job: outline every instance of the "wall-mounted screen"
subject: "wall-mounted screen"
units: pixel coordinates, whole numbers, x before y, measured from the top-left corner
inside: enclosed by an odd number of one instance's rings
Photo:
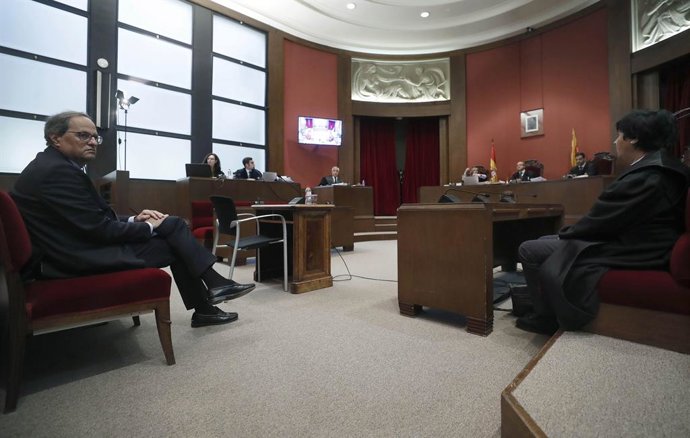
[[[303,144],[340,146],[342,139],[342,120],[304,116],[298,116],[298,143]]]

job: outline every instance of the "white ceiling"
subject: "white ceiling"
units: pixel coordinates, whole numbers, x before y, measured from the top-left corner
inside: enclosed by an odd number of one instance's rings
[[[219,4],[278,29],[309,41],[340,49],[373,54],[426,54],[468,48],[503,39],[526,32],[528,27],[537,28],[574,13],[600,0],[212,0]],[[345,6],[353,2],[357,7],[351,11]],[[419,17],[422,11],[430,12],[428,18]]]

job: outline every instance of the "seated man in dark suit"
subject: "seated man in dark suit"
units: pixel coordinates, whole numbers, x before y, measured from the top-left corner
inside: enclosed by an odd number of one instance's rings
[[[596,170],[593,164],[587,161],[584,153],[578,152],[576,155],[576,165],[570,169],[567,176],[571,177],[575,176],[579,176],[586,175],[591,176],[596,175]]]
[[[118,216],[99,195],[82,167],[96,158],[97,147],[102,141],[91,118],[84,113],[68,111],[52,116],[45,122],[44,135],[48,147],[37,155],[21,173],[11,193],[25,221],[33,247],[31,268],[22,274],[29,278],[60,278],[147,267],[170,267],[186,307],[195,311],[192,317],[192,327],[228,323],[237,319],[237,314],[221,311],[215,304],[242,296],[254,289],[254,284],[241,285],[222,276],[212,268],[217,258],[198,243],[183,220],[154,210],[143,209],[138,215],[127,218]]]
[[[253,158],[249,157],[245,157],[242,161],[244,167],[235,171],[234,176],[235,179],[261,179],[262,173],[256,169],[255,170]]]
[[[342,179],[339,178],[339,169],[337,166],[333,166],[331,170],[331,175],[327,176],[324,176],[321,180],[319,184],[319,186],[323,186],[335,184],[343,183]]]
[[[510,177],[510,181],[529,181],[533,178],[537,176],[530,171],[526,169],[524,161],[518,161],[516,165],[516,172]]]

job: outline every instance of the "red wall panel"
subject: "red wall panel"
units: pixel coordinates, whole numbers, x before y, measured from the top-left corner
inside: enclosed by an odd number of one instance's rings
[[[338,118],[337,85],[337,57],[333,54],[305,47],[286,40],[284,44],[285,56],[284,137],[284,158],[285,174],[291,176],[294,181],[301,183],[303,187],[317,185],[323,175],[329,175],[331,167],[337,164],[338,156],[336,147],[326,146],[301,145],[297,143],[297,131],[298,115],[331,118]]]
[[[608,80],[607,27],[606,11],[602,9],[566,25],[511,45],[467,55],[467,109],[468,165],[481,164],[488,167],[491,139],[495,140],[499,177],[504,180],[512,173],[518,160],[538,159],[545,164],[545,178],[558,179],[569,170],[571,135],[573,127],[576,132],[579,148],[590,157],[596,152],[610,150],[610,130]],[[538,108],[544,102],[544,135],[526,138],[520,138],[520,111]]]

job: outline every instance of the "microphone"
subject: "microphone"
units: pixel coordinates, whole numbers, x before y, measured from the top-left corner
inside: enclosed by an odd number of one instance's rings
[[[490,193],[474,192],[472,191],[454,188],[448,188],[439,199],[437,203],[457,203],[462,202],[458,197],[447,193],[453,191],[470,194],[473,195],[471,202],[477,202],[486,203],[490,202]]]

